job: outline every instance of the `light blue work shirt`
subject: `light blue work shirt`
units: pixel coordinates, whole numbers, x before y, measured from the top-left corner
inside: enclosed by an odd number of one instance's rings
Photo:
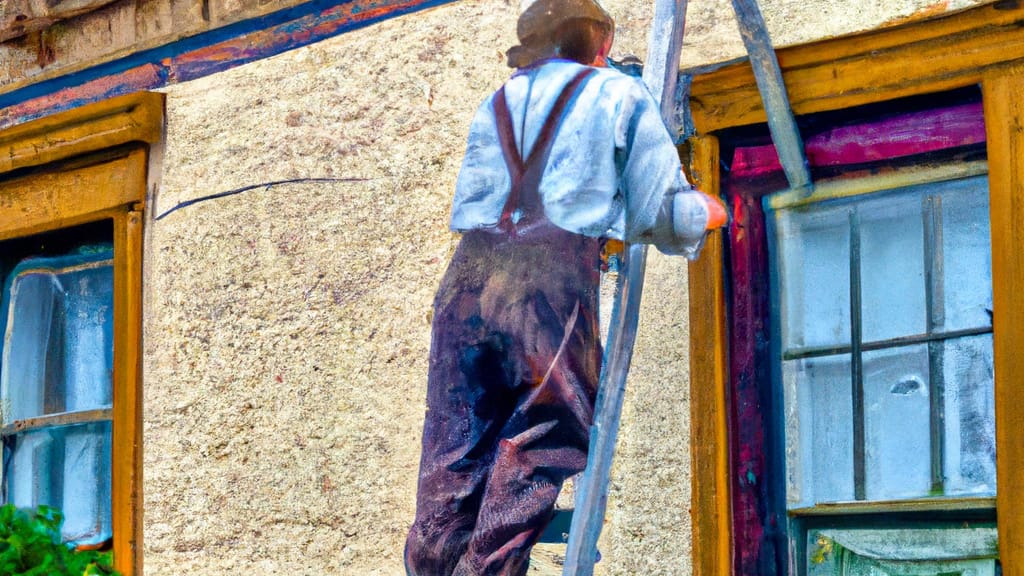
[[[684,179],[676,149],[661,118],[658,105],[640,80],[609,68],[598,68],[586,81],[575,102],[570,105],[555,138],[539,187],[546,217],[560,228],[583,235],[655,244],[662,252],[696,258],[709,216],[706,202]],[[471,124],[466,152],[457,181],[450,228],[458,232],[497,225],[512,183],[501,149],[492,105],[493,95],[481,104]],[[559,93],[583,66],[566,60],[550,60],[540,65],[516,72],[504,87],[518,149],[526,157]]]

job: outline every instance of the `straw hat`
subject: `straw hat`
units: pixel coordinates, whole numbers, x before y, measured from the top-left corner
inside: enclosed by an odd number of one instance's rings
[[[511,48],[508,53],[510,67],[520,67],[551,45],[554,33],[566,22],[577,19],[591,20],[605,24],[610,29],[614,29],[614,21],[606,11],[594,0],[525,0],[521,5],[521,13],[517,23],[517,36],[521,45]]]

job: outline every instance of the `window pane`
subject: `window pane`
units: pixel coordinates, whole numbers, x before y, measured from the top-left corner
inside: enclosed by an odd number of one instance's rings
[[[931,489],[931,460],[928,346],[918,345],[864,353],[865,435],[865,455],[866,495],[869,500],[881,500],[927,496]]]
[[[4,451],[7,500],[19,507],[33,507],[43,504],[58,508],[66,515],[61,534],[65,540],[83,544],[101,542],[111,537],[111,500],[110,475],[111,453],[111,422],[95,422],[83,424],[38,430],[8,437]]]
[[[786,412],[787,494],[789,507],[793,508],[810,506],[822,502],[846,501],[854,499],[853,444],[853,413],[850,360],[849,355],[836,356],[788,361],[783,364]]]
[[[812,530],[807,531],[808,576],[833,576],[837,574],[848,576],[995,576],[995,558],[998,553],[998,539],[995,527],[893,528],[872,528]]]
[[[915,192],[905,191],[866,198],[858,203],[861,226],[861,257],[863,341],[868,342],[924,333],[926,328],[924,273],[924,246],[921,187]]]
[[[986,310],[992,310],[991,262],[988,190],[987,178],[980,177],[942,184],[942,203],[945,310],[945,331],[991,326],[991,318]]]
[[[785,345],[787,349],[850,344],[849,238],[849,208],[818,206],[807,209],[779,211],[778,228],[778,243],[781,272],[782,313]]]
[[[18,266],[11,275],[6,330],[8,344],[4,350],[0,376],[5,403],[3,424],[40,415],[107,407],[111,404],[112,328],[113,274],[108,251],[100,253],[60,258],[29,260]]]
[[[984,335],[947,341],[944,349],[946,455],[944,466],[947,495],[996,495],[994,389],[993,376],[992,335]]]

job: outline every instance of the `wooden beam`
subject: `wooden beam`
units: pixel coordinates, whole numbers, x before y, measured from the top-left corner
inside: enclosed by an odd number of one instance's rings
[[[803,142],[791,108],[779,64],[762,15],[755,0],[732,0],[740,33],[747,50],[773,141],[783,169],[791,189],[809,191],[812,183]]]
[[[731,574],[731,524],[726,390],[728,385],[728,346],[724,267],[724,243],[721,231],[715,231],[707,240],[701,257],[689,265],[690,397],[691,433],[691,500],[693,573],[710,576],[726,576]],[[719,150],[717,138],[708,136],[691,139],[692,171],[697,187],[706,193],[717,196],[719,192]]]
[[[1020,351],[1024,341],[1024,306],[1021,301],[1024,290],[1024,96],[1024,66],[987,74],[982,84],[988,141],[992,262],[996,446],[998,528],[1001,562],[1009,575],[1024,574],[1024,511],[1017,499],[1024,490],[1024,411],[1020,408],[1024,375],[1024,355]]]
[[[5,130],[0,137],[0,174],[17,169],[41,165],[100,149],[116,147],[133,142],[152,144],[162,139],[164,94],[142,92],[109,99],[86,108],[66,111]]]
[[[125,576],[137,576],[142,574],[142,407],[141,380],[142,259],[142,212],[126,211],[115,218],[114,313],[112,471],[111,475],[113,536],[114,542],[114,567]]]
[[[0,42],[5,42],[25,35],[29,33],[43,30],[57,22],[93,11],[114,1],[115,0],[4,0],[3,8],[0,12]]]
[[[395,17],[445,4],[454,0],[309,0],[296,6],[208,31],[146,50],[110,56],[110,61],[54,70],[3,87],[0,94],[0,129],[62,111],[122,95],[195,79],[268,57]]]
[[[1024,3],[997,2],[935,19],[778,50],[777,55],[792,109],[798,115],[843,108],[970,85],[980,81],[986,69],[1024,59]],[[767,120],[750,62],[740,61],[710,70],[692,70],[694,77],[690,92],[693,120],[698,134],[706,134],[728,127],[762,123]]]
[[[89,222],[109,216],[106,212],[141,201],[144,197],[146,182],[146,151],[137,149],[118,158],[73,170],[59,170],[0,182],[0,240],[28,235]]]

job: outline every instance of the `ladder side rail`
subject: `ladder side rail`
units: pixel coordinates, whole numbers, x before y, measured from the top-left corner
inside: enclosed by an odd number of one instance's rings
[[[608,483],[618,432],[626,380],[635,342],[646,264],[647,246],[642,244],[628,244],[625,249],[622,269],[618,278],[609,331],[609,339],[602,368],[591,434],[588,463],[577,491],[575,513],[570,532],[563,576],[591,576],[597,557],[597,545],[606,512]],[[648,49],[648,63],[644,66],[643,79],[661,107],[662,117],[675,141],[679,132],[676,107],[676,87],[685,21],[687,0],[657,0]]]
[[[804,144],[792,111],[776,54],[767,31],[764,19],[756,0],[732,0],[740,35],[746,47],[766,113],[770,132],[785,174],[791,189],[802,190],[805,195],[809,195],[812,189],[812,181],[808,166]]]

